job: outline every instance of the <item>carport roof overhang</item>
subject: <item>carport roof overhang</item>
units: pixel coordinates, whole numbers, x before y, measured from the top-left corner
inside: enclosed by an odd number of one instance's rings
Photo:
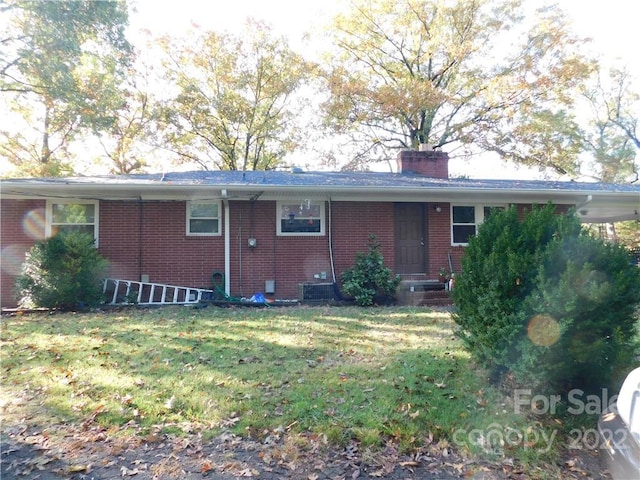
[[[78,177],[66,179],[24,179],[2,180],[0,184],[0,194],[1,198],[26,199],[80,199],[141,201],[228,200],[269,200],[302,199],[366,202],[418,202],[472,204],[544,204],[548,202],[575,206],[583,222],[593,223],[640,219],[640,187],[618,186],[608,186],[570,182],[521,182],[453,180],[429,180],[422,182],[395,182],[360,184],[332,184],[308,185],[283,184],[233,183],[220,184],[179,181],[160,181],[153,179],[138,180],[98,177]]]

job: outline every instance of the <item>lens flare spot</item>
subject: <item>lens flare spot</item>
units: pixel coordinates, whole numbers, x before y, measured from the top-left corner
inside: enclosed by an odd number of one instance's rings
[[[45,213],[44,209],[36,209],[28,212],[23,218],[22,223],[23,231],[31,238],[37,240],[43,240],[45,237]]]
[[[26,245],[12,244],[2,249],[0,253],[0,263],[2,271],[14,276],[21,274],[22,265],[25,260],[25,258],[28,248]]]
[[[560,327],[557,321],[552,317],[545,315],[535,315],[529,322],[527,329],[527,334],[530,340],[534,343],[541,346],[550,346],[556,343],[560,336]]]

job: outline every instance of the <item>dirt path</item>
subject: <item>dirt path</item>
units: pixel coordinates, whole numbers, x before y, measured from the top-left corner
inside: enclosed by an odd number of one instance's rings
[[[392,445],[374,454],[353,443],[343,448],[332,448],[322,439],[307,435],[272,434],[261,441],[241,438],[228,433],[204,441],[201,436],[175,437],[159,434],[128,436],[93,425],[82,426],[56,425],[42,430],[23,424],[3,425],[1,479],[57,480],[62,479],[105,480],[129,478],[138,479],[227,479],[245,478],[274,479],[337,480],[382,478],[391,480],[418,479],[526,479],[530,476],[506,461],[502,463],[482,463],[466,460],[448,446],[428,445],[410,456],[400,455]],[[583,452],[566,458],[561,473],[561,478],[600,479],[609,478],[601,473],[597,452]]]
[[[131,478],[135,480],[176,480],[257,478],[267,480],[285,479],[318,480],[384,479],[391,480],[422,479],[524,480],[532,476],[507,459],[496,462],[483,461],[466,458],[448,444],[424,441],[424,446],[409,455],[401,455],[392,443],[374,452],[353,442],[343,447],[331,446],[323,436],[289,432],[285,428],[269,432],[258,439],[240,437],[227,432],[212,438],[204,438],[202,433],[170,435],[161,432],[142,432],[134,423],[107,429],[97,423],[95,414],[80,422],[68,424],[54,421],[47,413],[38,395],[26,395],[19,398],[0,398],[0,480],[16,479],[35,480],[110,480]],[[544,467],[547,478],[594,480],[610,479],[602,470],[597,450],[572,450],[563,456],[562,465]]]
[[[394,479],[417,478],[464,478],[464,473],[471,465],[465,463],[452,452],[437,456],[429,454],[426,450],[411,457],[402,457],[390,448],[375,456],[359,450],[355,443],[343,449],[329,449],[324,442],[299,436],[294,439],[285,435],[260,442],[225,434],[205,442],[198,436],[175,438],[164,435],[150,435],[146,437],[110,437],[107,431],[98,427],[82,431],[69,427],[65,431],[41,431],[11,427],[2,434],[2,478],[26,478],[49,480],[64,478],[75,479],[120,479],[129,477],[139,479],[231,479],[249,477],[265,479],[318,479],[385,478]]]

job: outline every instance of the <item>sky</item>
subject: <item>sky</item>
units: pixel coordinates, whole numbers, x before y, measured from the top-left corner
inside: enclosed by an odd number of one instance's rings
[[[184,36],[194,23],[204,29],[235,31],[241,31],[248,16],[261,20],[270,25],[276,34],[287,36],[291,47],[305,54],[319,50],[322,46],[320,42],[311,43],[304,33],[318,33],[324,25],[328,24],[336,13],[348,9],[349,0],[127,0],[134,8],[129,17],[130,24],[129,38],[142,47],[150,36],[139,33],[145,30],[155,37],[167,34],[174,36]],[[598,55],[605,66],[614,63],[626,65],[640,82],[640,56],[637,51],[638,39],[637,20],[640,7],[633,7],[633,0],[608,0],[604,3],[593,0],[555,0],[574,22],[575,34],[592,38],[592,53]],[[478,163],[452,157],[450,164],[451,175],[464,175],[474,178],[508,178],[519,179],[540,178],[540,171],[523,168],[516,168],[495,158],[483,158],[481,170],[473,166]],[[524,0],[527,7],[534,8],[543,4],[542,0]],[[0,158],[0,172],[9,167]]]
[[[241,29],[247,17],[260,19],[271,25],[276,32],[287,36],[293,47],[310,48],[309,43],[303,40],[304,33],[316,29],[329,22],[336,13],[348,9],[348,0],[327,0],[313,1],[290,0],[131,0],[137,11],[130,15],[131,30],[147,29],[156,34],[182,34],[194,23],[204,28],[233,31]],[[574,23],[574,31],[579,35],[593,38],[593,51],[607,63],[618,59],[630,67],[634,74],[640,77],[640,56],[638,52],[638,17],[640,13],[640,6],[634,6],[634,0],[609,0],[605,2],[593,0],[556,0],[557,4],[565,11]],[[540,0],[524,0],[526,7],[534,8],[548,2]]]
[[[131,32],[146,28],[154,35],[168,34],[180,36],[187,32],[193,23],[204,29],[235,31],[241,30],[247,17],[263,20],[272,27],[275,33],[287,36],[292,48],[308,53],[319,46],[304,39],[305,33],[316,31],[329,22],[334,15],[348,7],[348,0],[303,1],[299,0],[219,0],[208,1],[197,0],[136,0],[136,11],[130,15]],[[634,2],[627,0],[608,0],[604,2],[593,0],[555,0],[572,20],[575,34],[593,39],[589,52],[599,57],[604,65],[626,65],[640,81],[640,56],[637,51],[637,14],[640,8],[632,6]],[[478,178],[540,178],[540,171],[523,168],[514,168],[496,158],[487,157],[481,170],[474,168],[473,163],[460,159],[451,159],[450,170],[453,175],[465,175]],[[526,7],[534,9],[544,3],[540,0],[525,0]]]
[[[232,30],[240,27],[248,16],[263,20],[272,25],[275,30],[288,36],[295,46],[305,32],[329,22],[335,13],[347,8],[348,0],[303,1],[299,0],[217,0],[210,1],[194,0],[136,0],[135,4],[138,12],[131,15],[130,20],[133,28],[146,28],[153,31],[176,34],[187,30],[192,22],[207,28]],[[621,57],[634,64],[636,72],[640,74],[640,57],[637,53],[637,20],[640,7],[632,6],[634,2],[629,0],[609,0],[605,2],[593,0],[555,0],[575,23],[576,33],[593,38],[596,49],[607,58]],[[527,6],[535,7],[544,4],[539,0],[524,0]]]

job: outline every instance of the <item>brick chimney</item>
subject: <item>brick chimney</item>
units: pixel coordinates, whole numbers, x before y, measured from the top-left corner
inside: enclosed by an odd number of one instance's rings
[[[411,150],[401,150],[398,154],[397,159],[398,169],[398,173],[411,173],[436,178],[448,178],[448,152],[436,151],[422,144],[419,151]]]

